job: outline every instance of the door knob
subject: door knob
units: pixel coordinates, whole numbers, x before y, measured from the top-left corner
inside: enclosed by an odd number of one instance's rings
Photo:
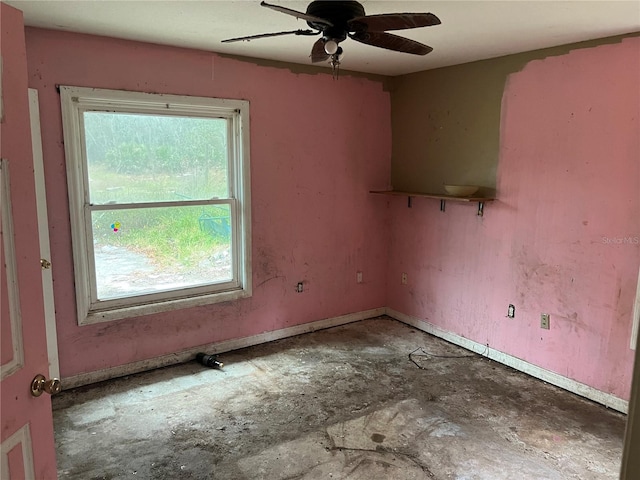
[[[44,392],[45,392],[51,395],[58,394],[61,390],[61,384],[59,379],[55,378],[47,380],[43,375],[39,374],[32,380],[31,387],[31,392],[33,396],[38,397]]]

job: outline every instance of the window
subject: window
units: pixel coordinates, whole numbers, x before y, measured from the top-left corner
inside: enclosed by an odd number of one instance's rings
[[[61,87],[61,98],[73,245],[78,321],[81,325],[251,296],[250,239],[249,120],[249,105],[247,101],[164,95],[73,87]]]

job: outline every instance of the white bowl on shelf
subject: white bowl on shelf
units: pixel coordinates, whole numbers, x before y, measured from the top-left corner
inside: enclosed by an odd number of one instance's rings
[[[458,197],[464,197],[471,196],[479,190],[479,186],[467,185],[449,185],[445,184],[444,187],[446,192],[450,195]]]

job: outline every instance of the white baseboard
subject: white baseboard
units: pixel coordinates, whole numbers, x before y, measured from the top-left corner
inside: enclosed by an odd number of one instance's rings
[[[415,317],[409,316],[387,307],[386,314],[394,319],[449,342],[503,364],[534,377],[578,395],[594,401],[612,409],[626,414],[628,410],[628,402],[611,394],[600,391],[594,388],[522,360],[518,358],[491,348],[446,330]]]
[[[217,354],[248,347],[319,330],[325,329],[379,316],[386,314],[386,308],[380,308],[363,311],[321,320],[294,326],[251,336],[203,345],[191,348],[175,353],[123,365],[63,378],[61,382],[63,390],[74,388],[111,379],[193,360],[198,352],[206,352],[212,354]]]
[[[607,407],[626,414],[628,410],[628,402],[611,394],[600,391],[594,388],[522,360],[451,332],[417,318],[402,313],[389,308],[382,307],[312,322],[251,336],[198,346],[175,353],[114,367],[63,378],[61,383],[64,390],[180,363],[193,360],[199,351],[218,354],[333,327],[376,317],[385,314],[401,322],[469,350],[551,384],[599,403]]]

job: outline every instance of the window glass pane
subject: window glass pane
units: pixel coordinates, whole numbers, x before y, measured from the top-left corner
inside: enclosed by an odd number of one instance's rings
[[[228,198],[227,145],[227,119],[200,118],[103,112],[84,112],[85,143],[89,181],[90,202],[94,204],[173,201],[195,199]]]
[[[202,285],[230,281],[232,277],[231,223],[229,205],[148,208],[102,211],[92,211],[92,220],[97,297],[102,300],[175,290]]]

